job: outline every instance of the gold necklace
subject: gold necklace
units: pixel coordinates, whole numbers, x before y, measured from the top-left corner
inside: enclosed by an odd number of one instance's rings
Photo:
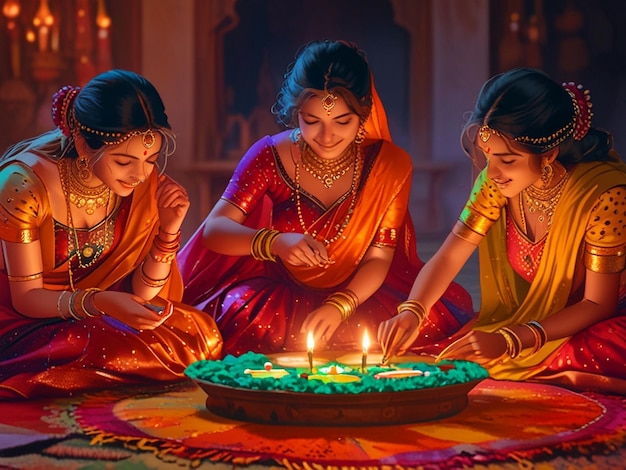
[[[102,243],[97,243],[90,240],[79,249],[80,242],[76,228],[74,225],[71,210],[71,183],[72,179],[71,170],[71,163],[67,158],[63,158],[58,162],[59,170],[59,174],[66,203],[68,231],[68,269],[70,288],[74,292],[74,279],[72,267],[72,258],[76,257],[78,261],[78,266],[83,269],[92,266],[106,249],[110,247],[109,235],[111,230],[109,225],[111,217],[109,217],[108,210],[110,199],[110,189],[107,193],[105,201],[100,207],[106,207],[104,225],[104,235]]]
[[[547,218],[547,226],[550,227],[552,223],[552,218],[556,207],[564,190],[565,185],[569,178],[568,171],[555,186],[546,190],[542,190],[532,185],[520,192],[520,206],[522,221],[526,233],[526,223],[522,198],[523,193],[530,214],[540,211],[545,215],[539,215],[537,219],[542,224]]]
[[[323,243],[328,246],[336,241],[341,237],[353,214],[357,199],[356,188],[360,173],[360,146],[356,145],[356,150],[355,167],[350,189],[351,201],[345,217],[342,223],[336,225],[337,231],[335,235],[329,239],[324,238]],[[301,193],[300,180],[299,163],[295,162],[295,193],[297,214],[300,226],[305,234],[310,234],[314,239],[321,232],[326,230],[331,221],[327,220],[319,231],[313,231],[311,234],[304,221],[301,206]]]
[[[69,201],[80,209],[84,207],[87,214],[92,215],[98,209],[108,204],[110,197],[110,188],[104,183],[96,187],[88,187],[83,184],[79,175],[77,165],[72,163],[74,159],[63,158],[59,161],[71,170],[71,174],[67,170],[67,180],[69,188]]]
[[[302,166],[307,172],[320,181],[328,189],[350,169],[353,164],[356,144],[349,145],[339,157],[332,159],[325,159],[318,156],[303,139],[301,145]]]

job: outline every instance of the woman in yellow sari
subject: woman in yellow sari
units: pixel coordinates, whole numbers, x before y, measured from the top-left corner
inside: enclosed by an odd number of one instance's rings
[[[412,176],[410,156],[391,141],[383,107],[374,89],[368,63],[355,45],[340,41],[315,41],[303,48],[287,74],[273,111],[288,129],[278,134],[262,138],[245,153],[222,197],[178,257],[185,282],[185,302],[203,309],[215,318],[224,338],[224,353],[306,351],[308,331],[313,337],[316,349],[360,351],[366,329],[373,336],[379,323],[396,314],[396,304],[407,295],[413,278],[422,264],[416,254],[414,230],[407,210]],[[442,312],[442,321],[433,326],[431,335],[440,337],[462,326],[471,310],[471,300],[467,292],[454,284],[435,308]]]
[[[463,358],[483,363],[495,379],[543,381],[577,388],[626,393],[626,287],[624,272],[626,253],[626,168],[612,147],[612,135],[591,126],[591,103],[589,93],[573,83],[559,85],[541,72],[533,69],[515,69],[490,79],[483,87],[463,135],[465,149],[488,166],[478,176],[470,198],[455,227],[442,246],[416,278],[408,300],[400,305],[401,315],[381,325],[378,336],[387,354],[403,353],[412,345],[432,316],[428,310],[478,245],[480,259],[481,307],[475,319],[458,333],[447,348],[424,348],[444,358]]]
[[[146,79],[134,73],[115,69],[94,78],[84,88],[64,87],[53,98],[52,114],[57,129],[12,147],[0,159],[0,399],[29,398],[73,393],[122,385],[135,385],[182,380],[185,367],[195,360],[220,357],[221,338],[213,321],[202,313],[181,304],[182,284],[175,258],[180,242],[180,228],[190,203],[183,188],[159,170],[176,145],[160,96]]]

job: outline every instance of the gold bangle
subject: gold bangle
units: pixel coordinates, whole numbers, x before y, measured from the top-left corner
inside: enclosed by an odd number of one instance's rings
[[[260,261],[276,261],[276,258],[272,252],[272,246],[276,239],[280,235],[280,231],[264,228],[257,231],[253,237],[251,244],[250,251],[253,258]]]
[[[154,279],[146,275],[144,268],[144,263],[142,262],[140,269],[140,273],[142,282],[147,286],[153,288],[159,288],[164,286],[169,278],[171,273],[171,270],[164,279]]]
[[[76,311],[75,306],[75,299],[77,295],[82,292],[79,290],[77,290],[72,292],[68,301],[68,309],[69,313],[74,319],[79,321],[83,319],[85,317],[83,317]]]
[[[103,316],[104,312],[97,308],[93,302],[93,298],[100,289],[96,288],[89,288],[85,290],[83,295],[81,298],[81,307],[86,316],[93,318],[94,317]]]
[[[348,289],[344,291],[339,291],[327,297],[324,303],[336,307],[340,312],[342,321],[347,320],[357,309],[359,302],[358,298],[352,290]]]
[[[57,300],[57,311],[61,319],[66,320],[68,319],[68,316],[62,313],[61,304],[64,295],[69,293],[71,292],[63,290],[60,294]],[[69,311],[68,314],[69,316]]]
[[[422,303],[416,300],[406,300],[398,305],[397,310],[398,314],[404,311],[409,311],[415,315],[418,319],[420,326],[428,314],[427,313],[426,309]]]
[[[507,344],[507,354],[511,359],[515,359],[519,356],[522,350],[523,346],[520,338],[511,328],[507,327],[502,327],[495,332],[502,335],[505,339]]]
[[[44,274],[41,272],[35,274],[20,276],[16,276],[7,274],[7,278],[9,281],[16,282],[24,282],[33,280],[41,278]]]
[[[524,326],[528,327],[533,333],[536,337],[536,345],[533,353],[537,352],[546,344],[547,340],[547,334],[542,324],[536,320],[532,320],[524,324]]]

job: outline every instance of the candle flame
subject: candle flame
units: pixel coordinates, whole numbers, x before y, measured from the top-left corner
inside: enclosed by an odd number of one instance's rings
[[[364,332],[362,347],[363,347],[363,353],[367,353],[370,345],[369,337],[367,331]]]
[[[311,331],[309,331],[307,338],[307,351],[312,352],[313,352],[314,348],[314,341],[313,336]]]

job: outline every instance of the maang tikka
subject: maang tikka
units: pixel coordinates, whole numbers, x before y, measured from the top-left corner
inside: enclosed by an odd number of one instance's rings
[[[327,114],[330,115],[331,111],[334,107],[337,99],[337,96],[328,90],[329,77],[332,69],[332,63],[328,69],[327,73],[324,75],[325,81],[324,86],[324,90],[327,94],[321,98],[322,105]]]

